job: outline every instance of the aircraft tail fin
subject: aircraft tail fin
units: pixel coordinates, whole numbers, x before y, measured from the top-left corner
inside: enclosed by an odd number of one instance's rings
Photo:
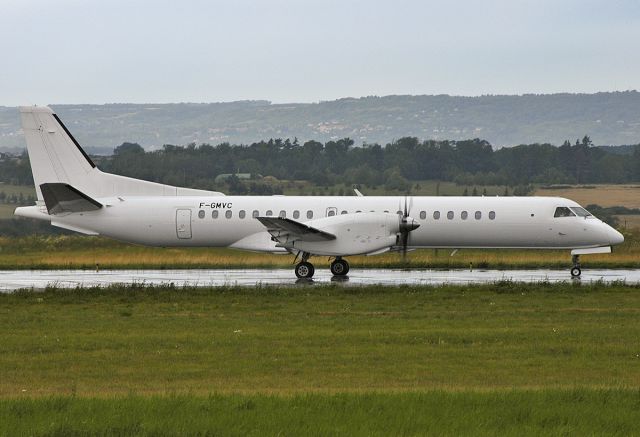
[[[26,141],[36,189],[38,200],[44,201],[40,185],[47,183],[64,183],[75,186],[86,187],[91,174],[97,167],[53,111],[47,107],[20,107],[22,125]]]
[[[57,184],[65,185],[90,198],[125,196],[224,196],[224,193],[171,186],[103,172],[98,169],[95,164],[55,113],[49,107],[20,107],[21,119],[33,175],[39,206],[49,205],[43,195],[43,186],[48,184],[50,189]]]

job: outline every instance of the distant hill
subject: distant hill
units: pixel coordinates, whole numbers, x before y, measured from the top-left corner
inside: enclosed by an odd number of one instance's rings
[[[611,153],[621,155],[633,155],[636,148],[636,146],[634,145],[622,145],[618,146],[600,146],[598,147],[608,153]]]
[[[351,98],[308,104],[272,104],[267,101],[246,101],[218,103],[69,105],[52,105],[80,142],[96,153],[103,153],[126,141],[136,142],[148,149],[166,144],[211,143],[247,143],[270,138],[298,138],[301,142],[310,139],[321,141],[349,137],[358,145],[364,142],[385,144],[400,137],[415,136],[421,139],[465,139],[479,137],[498,147],[537,142],[557,144],[589,135],[596,145],[619,145],[640,143],[640,92],[630,91],[609,93],[463,97],[443,95],[427,96],[398,96]],[[0,107],[0,149],[24,147],[17,108]]]

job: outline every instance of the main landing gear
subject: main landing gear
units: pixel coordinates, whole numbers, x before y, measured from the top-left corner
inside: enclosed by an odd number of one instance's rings
[[[302,252],[301,262],[295,266],[295,273],[298,278],[305,279],[309,279],[313,277],[315,270],[314,265],[307,261],[311,254],[306,252]]]
[[[311,254],[307,253],[302,253],[301,262],[295,266],[295,273],[298,278],[305,279],[311,279],[315,272],[314,265],[307,261]],[[349,263],[340,257],[337,257],[330,265],[330,270],[333,275],[339,277],[346,276],[349,271]]]
[[[335,276],[346,276],[349,271],[349,266],[348,262],[340,257],[338,257],[330,264],[330,269],[331,273]]]
[[[579,259],[579,255],[574,255],[573,254],[572,259],[573,266],[571,270],[571,275],[572,279],[576,279],[580,278],[581,272],[580,264]]]
[[[303,261],[295,266],[295,273],[298,278],[309,279],[313,277],[315,270],[313,264],[306,261]]]

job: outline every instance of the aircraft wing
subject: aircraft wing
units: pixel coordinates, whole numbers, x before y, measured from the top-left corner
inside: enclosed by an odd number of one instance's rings
[[[267,229],[267,230],[274,238],[280,242],[296,240],[299,241],[314,242],[335,240],[336,236],[313,227],[304,224],[288,218],[280,217],[256,217]]]

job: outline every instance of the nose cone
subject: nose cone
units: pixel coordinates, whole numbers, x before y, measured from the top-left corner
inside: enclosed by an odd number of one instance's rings
[[[420,226],[420,225],[417,221],[410,217],[406,217],[408,218],[402,220],[400,224],[400,230],[403,232],[407,232],[412,231]]]
[[[624,242],[624,236],[619,232],[611,227],[609,227],[608,232],[609,240],[611,245],[616,245],[620,244]]]

